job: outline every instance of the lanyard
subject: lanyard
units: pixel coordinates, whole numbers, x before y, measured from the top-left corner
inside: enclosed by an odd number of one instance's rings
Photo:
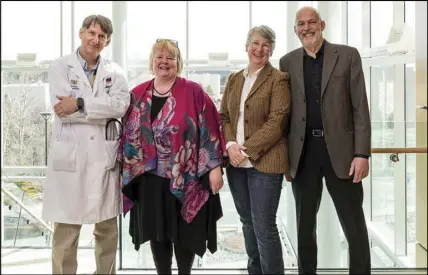
[[[95,82],[97,71],[97,69],[95,69],[94,73],[90,82],[90,83],[91,88],[93,88],[93,86]]]

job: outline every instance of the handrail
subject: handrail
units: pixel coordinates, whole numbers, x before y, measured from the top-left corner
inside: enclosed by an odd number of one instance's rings
[[[389,259],[393,261],[394,265],[400,267],[405,267],[405,265],[400,258],[395,255],[395,254],[386,243],[385,238],[384,240],[383,236],[372,222],[368,222],[367,224],[367,228],[370,239],[376,243],[382,251],[386,254]]]
[[[371,152],[375,154],[395,154],[410,153],[414,153],[418,154],[423,153],[427,153],[427,148],[421,147],[408,147],[404,148],[372,148]]]
[[[53,229],[41,219],[38,217],[29,209],[13,194],[9,191],[3,187],[3,183],[0,190],[7,195],[19,205],[23,209],[36,220],[52,233],[53,233]]]

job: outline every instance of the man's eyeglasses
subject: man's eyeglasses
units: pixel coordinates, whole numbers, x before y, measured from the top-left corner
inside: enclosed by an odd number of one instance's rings
[[[171,42],[173,44],[178,48],[178,41],[170,39],[157,39],[156,42],[160,42],[167,41]]]

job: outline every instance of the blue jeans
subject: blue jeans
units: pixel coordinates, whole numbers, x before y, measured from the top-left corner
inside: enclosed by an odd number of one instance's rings
[[[273,174],[260,172],[253,168],[236,168],[230,165],[226,170],[226,174],[233,199],[242,224],[246,250],[249,258],[247,267],[249,274],[284,274],[284,267],[281,243],[276,222],[276,215],[279,203],[282,186],[283,174]]]

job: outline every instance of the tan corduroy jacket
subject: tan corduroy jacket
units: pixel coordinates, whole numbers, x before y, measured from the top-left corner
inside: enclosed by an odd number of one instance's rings
[[[288,74],[275,69],[269,62],[260,72],[258,77],[248,95],[245,101],[244,120],[244,127],[245,143],[243,144],[246,148],[245,153],[249,154],[249,159],[255,169],[267,173],[283,173],[288,170],[288,151],[287,144],[284,134],[284,127],[290,111],[290,94],[288,86]],[[232,141],[236,141],[236,136],[242,90],[245,80],[243,73],[244,69],[230,75],[223,96],[221,104],[220,114],[226,142]]]

